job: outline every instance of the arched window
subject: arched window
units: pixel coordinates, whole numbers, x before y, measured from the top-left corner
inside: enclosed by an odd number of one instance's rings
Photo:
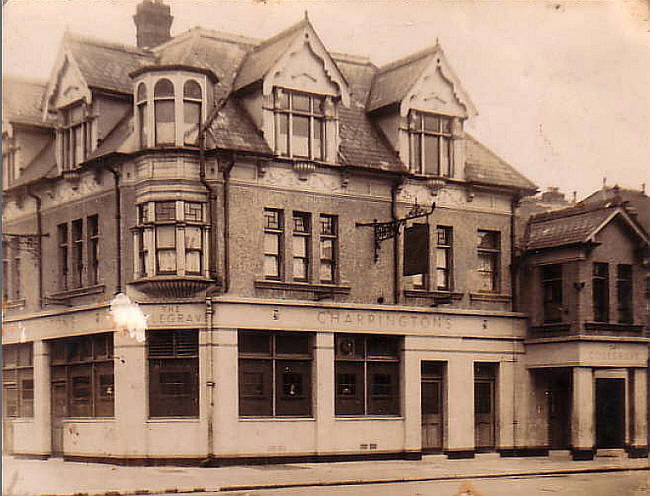
[[[156,145],[166,145],[175,144],[175,114],[174,87],[171,81],[167,79],[162,79],[156,83],[154,91],[155,129],[155,141]]]
[[[139,142],[141,147],[145,147],[148,145],[147,134],[148,123],[147,112],[147,92],[145,84],[141,83],[138,87],[136,99],[136,106],[137,112],[139,129],[138,127]]]
[[[183,135],[185,144],[196,145],[198,140],[198,132],[201,122],[202,92],[200,85],[195,81],[189,80],[184,84],[183,104],[184,122]]]

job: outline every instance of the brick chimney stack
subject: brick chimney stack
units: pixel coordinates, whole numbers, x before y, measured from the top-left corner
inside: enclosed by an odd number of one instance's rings
[[[170,13],[170,7],[162,2],[162,0],[143,0],[137,7],[136,13],[133,17],[137,33],[137,46],[140,48],[152,48],[162,43],[171,39],[170,29],[173,19]]]

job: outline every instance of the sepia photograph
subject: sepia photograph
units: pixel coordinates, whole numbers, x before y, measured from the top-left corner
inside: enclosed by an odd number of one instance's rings
[[[649,494],[650,336],[650,2],[646,0],[402,0],[2,0],[2,494],[9,496],[262,495],[639,496]]]

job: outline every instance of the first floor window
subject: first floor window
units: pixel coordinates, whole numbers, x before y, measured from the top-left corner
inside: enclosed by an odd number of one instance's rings
[[[114,379],[113,336],[111,332],[102,334],[73,337],[53,340],[51,344],[51,379],[65,390],[65,417],[112,417],[114,413]]]
[[[287,416],[306,417],[311,415],[312,351],[312,335],[305,333],[240,330],[238,334],[239,374],[239,416]]]
[[[452,268],[453,266],[453,255],[452,248],[453,238],[452,234],[453,232],[452,227],[441,226],[437,226],[436,235],[436,286],[438,290],[447,291],[451,291],[453,286]]]
[[[19,301],[22,297],[21,250],[18,238],[14,238],[10,242],[2,241],[2,281],[3,301]]]
[[[606,263],[597,263],[599,262],[593,264],[592,294],[593,304],[593,317],[596,322],[605,322],[609,321],[609,265]]]
[[[404,276],[411,276],[411,281],[414,288],[421,289],[426,288],[426,274],[428,274],[429,256],[429,228],[428,224],[422,223],[414,223],[413,225],[406,227],[404,235]]]
[[[293,212],[293,279],[301,282],[309,281],[310,275],[311,215],[304,212]]]
[[[33,359],[32,343],[2,345],[2,387],[3,417],[34,417],[34,392]]]
[[[477,269],[478,279],[478,291],[495,292],[499,291],[499,275],[500,251],[500,233],[496,231],[490,231],[478,230],[478,265]]]
[[[99,229],[98,216],[94,215],[87,218],[87,239],[88,261],[88,285],[96,285],[99,281]]]
[[[198,372],[198,332],[194,330],[167,330],[163,331],[149,331],[147,337],[147,347],[149,366],[149,417],[194,417],[199,415]]]
[[[543,266],[541,269],[542,275],[543,305],[544,322],[558,322],[562,321],[563,293],[562,265],[558,264]]]
[[[320,269],[319,274],[320,282],[325,283],[336,283],[336,261],[337,239],[337,225],[338,217],[334,215],[321,214],[320,219]]]
[[[369,335],[354,335],[340,334],[335,336],[335,412],[336,416],[349,415],[398,415],[400,411],[399,405],[400,357],[401,339],[393,336]]]
[[[265,279],[278,280],[282,279],[282,258],[281,254],[282,250],[284,230],[283,221],[283,211],[281,210],[268,208],[264,210],[264,228],[263,232],[264,240],[264,262],[263,273]]]
[[[618,309],[619,323],[633,323],[633,281],[632,276],[633,274],[632,265],[626,264],[619,264],[617,267],[617,282],[618,304]]]

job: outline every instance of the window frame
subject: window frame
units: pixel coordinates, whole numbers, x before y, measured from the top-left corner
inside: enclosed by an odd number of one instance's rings
[[[316,161],[325,161],[327,144],[325,108],[328,96],[280,87],[274,87],[274,115],[276,142],[275,150],[278,155],[283,157]],[[295,120],[308,118],[307,155],[302,155],[295,153],[296,143],[296,129]],[[294,98],[307,98],[309,102],[309,110],[297,108],[294,102]],[[321,104],[321,110],[316,110],[316,104],[319,100]],[[319,152],[315,150],[317,141],[320,141]],[[316,129],[320,129],[320,139],[316,137]],[[282,145],[283,135],[287,141]],[[283,122],[286,118],[286,129]],[[283,128],[286,132],[282,133]]]
[[[401,412],[401,352],[404,337],[387,335],[334,333],[335,354],[334,381],[335,417],[364,416],[400,416]],[[385,352],[373,353],[371,344],[383,341],[387,344]],[[377,382],[378,376],[387,376],[392,380],[388,385],[390,393],[386,393],[386,384]]]
[[[67,221],[66,223],[62,223],[57,226],[59,265],[59,290],[67,290],[69,287],[69,270],[68,266],[69,258],[69,227]]]
[[[62,383],[65,388],[66,408],[65,418],[113,418],[115,414],[115,403],[114,336],[113,332],[61,338],[50,340],[50,365],[52,382]],[[108,386],[103,386],[102,381],[103,376],[109,378]]]
[[[148,88],[144,82],[140,82],[137,87],[135,100],[136,110],[136,114],[138,118],[138,137],[141,148],[147,148],[149,145],[148,137],[149,133],[148,105],[149,105],[148,92]],[[143,92],[140,92],[142,88]]]
[[[564,272],[562,264],[548,264],[540,267],[540,275],[542,290],[542,299],[543,319],[544,323],[557,323],[563,321],[563,292]]]
[[[624,324],[634,324],[634,307],[633,294],[634,296],[633,286],[634,268],[632,264],[617,264],[617,290],[618,312],[618,322]]]
[[[311,277],[312,256],[311,251],[312,227],[312,218],[310,212],[294,211],[292,215],[292,274],[293,281],[300,282],[311,282]],[[304,277],[298,276],[296,267],[301,265],[304,272]],[[297,244],[302,245],[302,250],[297,250]],[[302,224],[302,228],[299,227],[299,219]]]
[[[238,414],[240,418],[254,417],[286,418],[284,417],[313,418],[313,389],[312,385],[314,366],[313,349],[315,340],[313,333],[238,329],[238,387],[239,407]],[[295,349],[290,351],[284,345],[299,338],[303,340],[304,350]],[[266,341],[266,348],[246,349],[244,341],[257,339],[256,345]],[[300,375],[300,379],[284,384],[285,375]],[[249,392],[248,386],[252,384],[263,388],[258,392]],[[247,383],[246,378],[255,375],[259,380],[255,383]],[[285,393],[285,386],[289,386],[289,392]]]
[[[479,229],[477,232],[479,236],[479,240],[477,248],[477,255],[478,259],[477,272],[480,278],[484,278],[483,274],[490,274],[490,289],[478,288],[478,292],[491,293],[498,293],[500,290],[500,274],[501,252],[501,231]],[[483,241],[487,236],[493,236],[495,246],[483,245]],[[481,260],[489,260],[490,267],[486,269],[481,262]]]
[[[186,79],[183,85],[183,120],[182,124],[183,132],[183,145],[198,146],[198,134],[203,116],[203,92],[201,84],[194,79]],[[187,121],[188,117],[187,106],[198,106],[198,122],[190,123]],[[199,97],[187,94],[188,85],[192,85],[195,84],[198,88],[200,95]],[[192,140],[188,139],[187,135],[192,126],[196,126],[196,137]]]
[[[264,236],[263,245],[264,260],[263,263],[263,276],[265,280],[273,280],[280,281],[284,279],[283,260],[284,238],[284,212],[282,209],[268,208],[264,208],[263,215],[263,238]],[[266,266],[266,259],[271,259],[275,260],[275,264],[277,275],[267,273]],[[278,240],[272,244],[277,244],[277,253],[268,251],[267,246],[267,240],[272,238]],[[277,221],[269,224],[270,214],[275,214],[277,217]]]
[[[26,343],[6,344],[2,345],[2,398],[3,408],[2,412],[3,418],[34,418],[34,374],[33,351],[33,342]],[[9,411],[9,400],[13,395],[15,399],[15,411]],[[15,360],[9,359],[9,355],[15,355]],[[32,387],[27,387],[26,382],[29,386],[30,382]],[[27,360],[20,359],[26,356]]]
[[[72,220],[70,230],[71,234],[72,260],[73,269],[72,274],[72,288],[80,288],[83,286],[84,276],[84,239],[83,218]]]
[[[171,79],[163,77],[155,81],[153,95],[154,119],[154,142],[156,147],[168,147],[176,145],[177,116],[176,107],[176,87]],[[167,104],[171,101],[172,116],[171,120],[165,121],[158,120],[159,111],[162,114],[163,104]],[[163,124],[171,124],[172,129],[170,138],[163,141],[160,136],[165,134],[160,126]],[[158,94],[157,90],[159,86],[166,82],[171,85],[171,94]]]
[[[453,154],[453,116],[411,109],[408,118],[409,152],[409,164],[411,170],[414,174],[447,177],[453,177],[454,173]],[[436,143],[437,156],[434,164],[429,164],[425,144],[429,139]],[[427,129],[427,119],[434,119],[437,123],[437,129]],[[445,154],[445,148],[447,149],[446,158],[446,170],[443,169]]]
[[[180,329],[148,331],[146,343],[147,355],[147,362],[149,374],[148,387],[149,406],[148,413],[148,418],[166,418],[173,417],[194,418],[200,415],[199,404],[200,400],[199,383],[199,334],[197,330]],[[184,382],[178,382],[180,375],[185,375],[188,381]],[[163,382],[163,376],[171,380]],[[182,390],[182,386],[186,386],[188,390]],[[168,387],[165,393],[164,384]],[[172,381],[175,377],[176,382]]]
[[[93,286],[99,284],[99,238],[100,234],[99,229],[99,218],[97,214],[86,217],[87,249],[87,265],[88,269],[87,274],[88,278],[87,282],[89,286]]]
[[[59,133],[61,157],[62,170],[74,170],[87,158],[92,150],[92,121],[89,110],[90,106],[84,100],[79,100],[59,109],[60,116],[62,124],[59,128]],[[79,112],[80,116],[75,116],[75,112]]]
[[[610,318],[610,314],[609,289],[610,285],[609,276],[609,264],[605,262],[594,262],[592,268],[592,300],[593,318],[595,322],[609,322]]]
[[[453,291],[454,287],[453,246],[453,227],[450,226],[436,225],[436,255],[435,259],[436,269],[436,289],[439,291]],[[445,267],[441,267],[439,261],[439,257],[442,252],[445,259]],[[443,280],[447,283],[441,285],[440,276],[441,272],[443,275]],[[444,233],[444,238],[441,244],[441,234]]]
[[[338,280],[337,274],[338,268],[337,260],[338,256],[338,215],[320,213],[319,218],[319,271],[318,278],[321,283],[330,284],[336,284]],[[323,254],[326,252],[325,244],[331,243],[331,255],[328,257]],[[324,268],[330,276],[323,279]]]

